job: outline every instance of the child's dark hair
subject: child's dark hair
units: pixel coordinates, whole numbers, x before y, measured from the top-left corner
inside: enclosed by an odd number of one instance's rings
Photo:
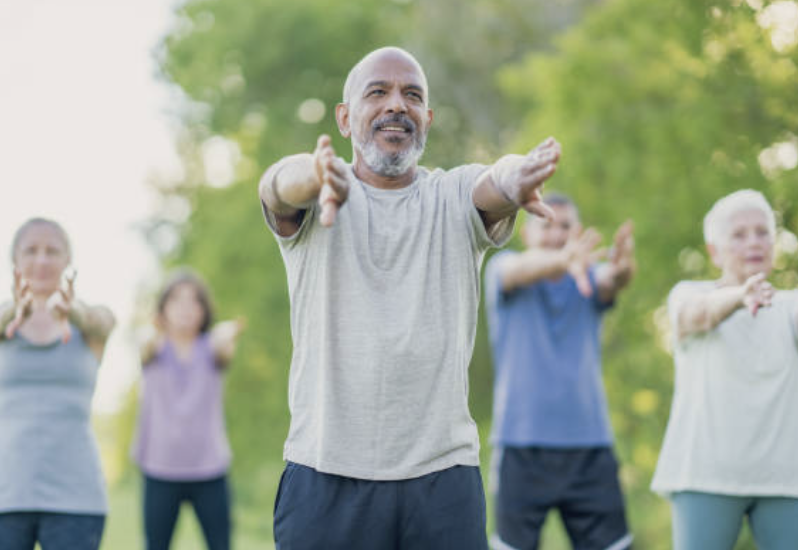
[[[190,284],[195,290],[197,299],[203,310],[203,320],[200,327],[200,333],[206,333],[212,325],[213,321],[213,309],[208,286],[198,273],[188,268],[182,268],[172,273],[160,294],[157,303],[157,312],[159,317],[163,317],[166,304],[173,291],[180,285],[185,284]]]

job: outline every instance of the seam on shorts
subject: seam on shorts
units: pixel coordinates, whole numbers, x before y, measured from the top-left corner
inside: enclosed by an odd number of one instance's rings
[[[504,447],[495,447],[492,453],[488,479],[488,493],[494,496],[497,495],[500,487],[500,483],[501,465],[504,458]]]
[[[633,535],[630,533],[628,533],[613,543],[607,546],[605,550],[622,550],[630,547],[633,540]]]
[[[490,538],[490,546],[491,550],[520,550],[508,544],[499,537],[499,535],[494,533]]]

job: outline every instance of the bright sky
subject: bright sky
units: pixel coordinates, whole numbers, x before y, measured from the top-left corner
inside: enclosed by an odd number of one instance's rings
[[[145,183],[154,171],[169,173],[178,166],[166,113],[175,94],[157,79],[152,50],[170,26],[172,0],[0,0],[0,296],[3,301],[10,296],[11,272],[9,249],[12,233],[27,217],[46,216],[61,222],[71,236],[78,276],[76,283],[78,295],[90,303],[106,303],[116,314],[120,325],[112,337],[100,376],[94,408],[99,412],[111,411],[137,373],[130,333],[130,319],[139,285],[151,286],[158,275],[157,264],[135,227],[157,205],[157,196]]]

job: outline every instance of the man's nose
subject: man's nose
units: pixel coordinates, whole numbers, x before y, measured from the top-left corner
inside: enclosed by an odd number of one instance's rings
[[[388,95],[388,99],[386,107],[387,111],[393,113],[407,113],[407,108],[404,96],[399,90],[394,90]]]

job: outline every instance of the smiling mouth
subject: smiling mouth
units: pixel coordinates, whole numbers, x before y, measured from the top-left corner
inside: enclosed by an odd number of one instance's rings
[[[401,116],[396,116],[386,117],[375,122],[373,127],[375,132],[383,132],[389,134],[409,135],[413,133],[415,129],[415,125],[408,119]]]

